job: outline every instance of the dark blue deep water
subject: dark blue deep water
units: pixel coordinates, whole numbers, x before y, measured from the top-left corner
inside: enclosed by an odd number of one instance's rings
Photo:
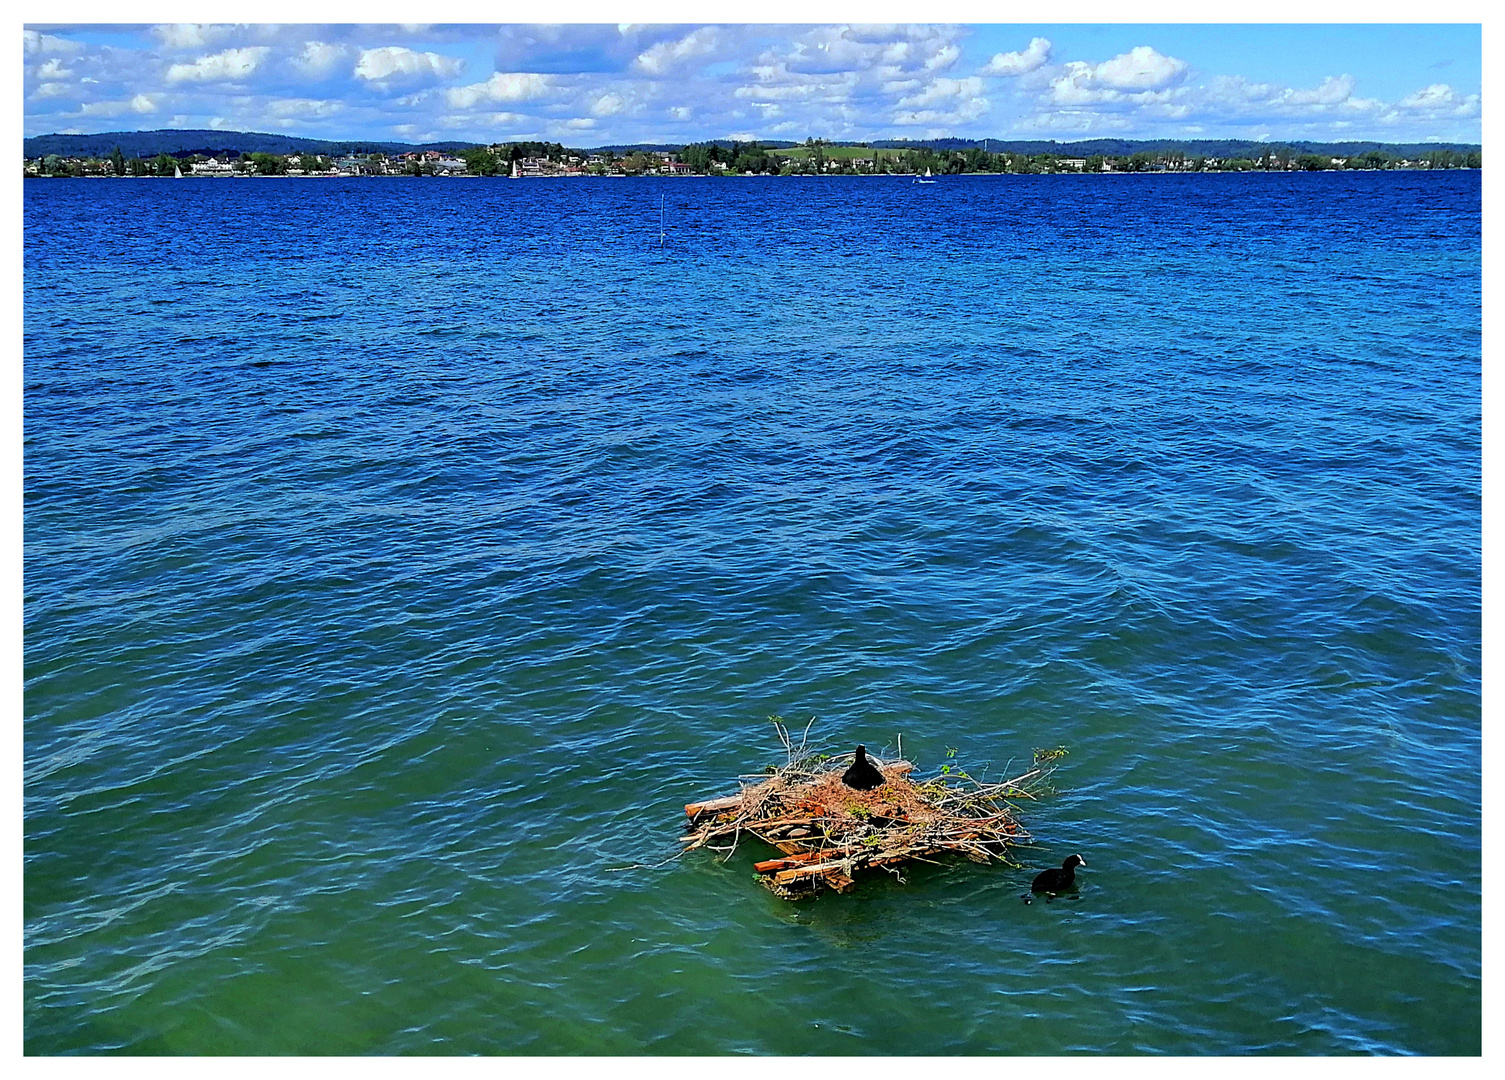
[[[1480,1050],[1481,253],[1479,176],[1460,172],[1269,175],[660,181],[27,181],[25,211],[25,1047],[30,1053],[1045,1054],[1068,1052],[1477,1054]],[[757,884],[746,843],[726,866],[702,852],[655,870],[610,871],[672,854],[684,806],[779,758],[774,712],[833,749],[897,743],[927,771],[952,747],[975,769],[1064,744],[1057,796],[1025,807],[1031,869],[931,865],[798,905]],[[1077,850],[1089,860],[1075,899],[1022,905],[1029,875]]]

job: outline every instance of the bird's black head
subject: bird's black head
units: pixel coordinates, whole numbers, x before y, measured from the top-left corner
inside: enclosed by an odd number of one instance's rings
[[[865,746],[859,743],[856,747],[855,755],[859,760],[865,756]]]
[[[1071,870],[1078,866],[1087,866],[1085,859],[1080,854],[1072,854],[1063,861],[1063,869]]]

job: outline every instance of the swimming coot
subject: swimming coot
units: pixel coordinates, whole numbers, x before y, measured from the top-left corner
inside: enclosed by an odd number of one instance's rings
[[[1066,858],[1060,868],[1048,869],[1035,876],[1031,887],[1033,892],[1058,893],[1070,890],[1074,885],[1074,867],[1088,865],[1080,854],[1072,854]]]
[[[886,781],[882,774],[866,757],[865,747],[860,744],[856,747],[854,762],[842,776],[842,783],[857,790],[869,790],[882,786]]]

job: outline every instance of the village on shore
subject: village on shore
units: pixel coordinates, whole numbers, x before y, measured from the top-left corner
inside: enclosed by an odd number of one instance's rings
[[[501,143],[455,151],[429,149],[387,154],[379,152],[342,154],[196,153],[128,158],[117,148],[107,157],[63,157],[55,154],[23,160],[25,177],[141,178],[154,177],[351,177],[392,176],[537,178],[541,177],[763,175],[792,176],[835,175],[1003,174],[1294,171],[1481,168],[1481,152],[1437,149],[1412,158],[1374,149],[1346,157],[1298,151],[1273,144],[1256,157],[1210,157],[1172,150],[1077,157],[1052,154],[994,153],[979,147],[956,150],[838,145],[811,139],[801,146],[773,148],[756,144],[695,143],[676,150],[575,151],[556,143]]]

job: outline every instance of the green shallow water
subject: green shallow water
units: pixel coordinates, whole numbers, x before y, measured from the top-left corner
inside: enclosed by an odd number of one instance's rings
[[[1480,253],[1477,173],[972,179],[921,187],[873,182],[27,183],[25,334],[25,1048],[31,1054],[1027,1054],[1084,1053],[1477,1054],[1480,1049]],[[996,773],[1039,746],[1068,746],[1056,796],[1026,808],[1031,867],[925,866],[801,905],[776,900],[755,882],[753,844],[722,865],[703,852],[648,872],[611,869],[673,854],[685,804],[777,759],[772,712],[834,749],[896,743],[928,770],[946,755]],[[1075,898],[1022,905],[1031,873],[1077,850],[1089,860]],[[675,228],[657,250],[659,194]]]

